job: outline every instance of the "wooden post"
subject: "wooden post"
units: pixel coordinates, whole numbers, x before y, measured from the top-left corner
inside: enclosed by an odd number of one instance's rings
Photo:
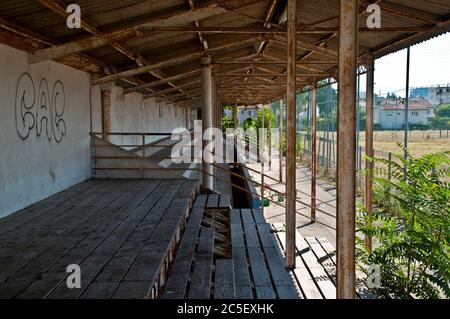
[[[358,0],[340,0],[340,7],[339,59],[338,65],[339,75],[338,140],[337,169],[337,299],[355,299],[355,205],[356,159],[356,78],[358,43],[357,37],[358,23]]]
[[[366,157],[373,158],[374,154],[373,147],[373,116],[374,94],[374,60],[373,55],[369,54],[366,67],[367,71],[366,80],[366,125],[365,148]],[[365,179],[365,207],[367,215],[367,222],[369,226],[371,224],[372,206],[372,189],[373,167],[373,161],[366,158],[365,163],[366,172]],[[371,236],[366,236],[366,246],[370,252],[372,249],[372,240]]]
[[[286,157],[286,267],[291,269],[295,268],[295,246],[296,224],[296,154],[295,150],[296,144],[296,57],[296,29],[297,21],[296,16],[297,10],[296,1],[288,1],[287,40],[287,90],[286,94],[287,98],[287,117],[286,140],[286,146],[287,150]]]
[[[279,180],[281,184],[283,181],[283,164],[282,166],[283,160],[283,98],[280,99],[279,116]]]
[[[314,81],[312,88],[311,111],[312,116],[311,117],[311,148],[312,146],[311,153],[311,220],[314,222],[316,218],[316,187],[317,165],[317,124],[316,126],[317,118],[316,110],[317,88],[317,83]]]
[[[201,67],[202,89],[202,129],[203,135],[206,130],[212,127],[213,120],[212,115],[213,102],[212,99],[212,86],[211,57],[205,57],[201,59]],[[213,189],[213,166],[205,160],[205,159],[202,155],[202,171],[207,172],[202,174],[202,182],[204,187],[211,189]],[[203,150],[208,142],[203,139]]]
[[[110,114],[111,108],[111,91],[109,90],[102,90],[101,93],[101,100],[102,122],[102,133],[106,133],[102,136],[105,141],[110,142],[111,140],[110,135],[107,134],[112,132],[111,131],[111,112]]]

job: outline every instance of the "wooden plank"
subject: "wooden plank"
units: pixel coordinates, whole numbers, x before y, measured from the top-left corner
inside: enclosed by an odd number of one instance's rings
[[[206,228],[202,227],[199,239],[199,243],[190,286],[188,297],[190,299],[210,299],[213,261],[214,239],[214,228]]]
[[[298,283],[300,289],[306,299],[323,299],[323,298],[311,275],[308,271],[306,266],[300,256],[296,256],[296,267],[293,272]],[[281,225],[273,224],[275,231],[279,231],[276,234],[283,249],[285,249],[286,245],[284,229]]]
[[[232,249],[239,248],[245,248],[246,246],[244,238],[244,233],[242,227],[242,226],[243,225],[235,223],[237,224],[231,224],[231,241]]]
[[[208,197],[208,199],[206,207],[209,208],[216,208],[218,207],[219,199],[219,195],[217,194],[209,194]]]
[[[142,299],[147,297],[151,286],[153,282],[145,281],[140,281],[134,282],[124,281],[119,284],[113,296],[114,299]]]
[[[236,295],[235,291],[234,274],[234,268],[232,260],[221,259],[216,260],[215,271],[214,299],[235,299]]]
[[[271,229],[270,224],[265,223],[267,224],[256,224],[262,247],[277,247],[274,235],[271,231]]]
[[[234,269],[235,282],[236,296],[237,299],[252,299],[253,295],[251,283],[250,278],[249,267],[246,254],[245,248],[242,247],[240,248],[233,247],[232,252],[232,257]]]
[[[239,209],[232,209],[230,212],[230,222],[232,225],[235,224],[241,224],[241,218]]]
[[[325,253],[326,256],[329,256],[328,262],[323,263],[326,270],[328,270],[331,275],[335,278],[336,266],[336,252],[334,248],[329,241],[325,238],[314,238],[319,245]],[[361,299],[376,299],[381,298],[374,293],[370,291],[366,284],[366,277],[364,273],[360,270],[356,268],[356,290],[357,296]]]
[[[296,241],[296,248],[301,257],[304,261],[305,264],[319,288],[321,292],[325,299],[336,299],[336,288],[322,266],[314,255],[312,251],[302,236],[297,232]]]
[[[111,231],[106,228],[106,239],[99,242],[98,237],[93,236],[87,244],[94,246],[94,250],[90,253],[88,253],[92,250],[82,251],[82,256],[89,255],[86,257],[82,257],[82,260],[73,259],[69,256],[64,258],[71,260],[69,263],[78,263],[83,270],[83,277],[86,287],[97,275],[108,261],[112,258],[116,251],[126,240],[150,211],[153,207],[145,206],[140,206],[132,211],[131,209],[131,214],[127,216],[125,220],[118,220],[112,223],[113,230]],[[58,284],[56,288],[49,294],[49,298],[78,298],[84,291],[77,291],[68,289],[64,284]],[[152,194],[156,202],[163,197],[167,190],[163,188],[157,188]],[[61,260],[53,267],[54,271],[60,271],[61,267],[68,264]],[[80,246],[80,250],[84,246]]]
[[[253,215],[251,209],[241,209],[241,214],[243,223],[246,224],[255,224],[255,222],[253,218]]]
[[[261,246],[259,240],[258,234],[256,229],[256,225],[254,224],[244,224],[244,229],[246,242],[246,246],[250,248],[256,248]]]
[[[128,218],[133,212],[133,209],[123,207],[117,210],[113,207],[109,207],[115,213],[111,218],[103,219],[97,227],[94,223],[86,223],[86,225],[96,226],[91,229],[82,227],[84,232],[89,235],[80,238],[81,240],[67,253],[65,253],[63,257],[52,262],[46,259],[41,263],[45,265],[44,270],[46,275],[40,279],[35,281],[24,290],[18,297],[23,298],[43,298],[66,277],[65,268],[68,264],[76,263],[79,264],[87,256],[116,228]],[[146,192],[151,193],[153,189],[147,187]],[[31,275],[35,274],[35,270],[31,270]],[[55,274],[64,274],[63,278]],[[101,210],[101,212],[105,211],[106,209]]]
[[[248,286],[237,286],[235,287],[236,293],[236,299],[253,299],[253,295],[252,288]]]
[[[222,194],[221,193],[219,202],[218,207],[223,208],[231,208],[231,204],[230,195],[228,194]]]
[[[257,299],[276,299],[276,294],[272,286],[273,285],[255,285],[256,295]]]
[[[165,287],[162,297],[164,299],[182,299],[186,297],[186,289],[189,277],[192,261],[196,243],[202,219],[204,206],[207,199],[207,195],[199,195],[194,204],[193,210],[189,219],[181,242],[177,252],[173,266]]]
[[[261,210],[262,209],[256,208],[258,209],[252,209],[253,216],[256,223],[259,224],[267,224],[267,222]]]
[[[248,253],[250,262],[250,266],[253,277],[253,281],[255,285],[255,287],[258,286],[272,285],[269,274],[268,270],[265,263],[264,257],[260,248],[258,247],[248,247]]]

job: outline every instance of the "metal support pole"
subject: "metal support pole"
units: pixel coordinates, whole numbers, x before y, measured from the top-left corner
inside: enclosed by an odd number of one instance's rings
[[[279,180],[281,184],[283,180],[283,171],[282,167],[283,159],[283,98],[280,99],[279,116]]]
[[[360,76],[358,73],[357,78],[357,91],[356,96],[357,94],[356,112],[357,116],[356,125],[356,160],[358,169],[361,165],[361,160],[360,146],[359,148],[360,142]],[[360,173],[358,170],[357,179],[357,185],[358,189],[361,186]]]
[[[317,165],[317,124],[316,126],[317,118],[316,106],[317,100],[317,84],[315,81],[312,87],[311,112],[312,115],[311,120],[311,148],[312,146],[311,153],[311,220],[314,222],[316,218],[316,187]]]
[[[408,138],[409,122],[408,124],[409,100],[409,96],[410,74],[410,47],[408,47],[407,50],[406,72],[406,84],[405,97],[405,101],[404,106],[405,104],[404,125],[404,147],[405,149],[404,154],[404,158],[406,159],[407,158]]]
[[[235,104],[233,110],[233,115],[234,125],[234,129],[237,129],[239,125],[238,118],[238,111],[237,104]]]
[[[338,66],[339,68],[338,131],[337,176],[337,299],[355,299],[355,201],[356,157],[356,79],[358,44],[358,0],[340,0],[340,9],[339,58]]]
[[[269,170],[271,170],[272,160],[272,105],[273,104],[269,103],[269,122],[268,129],[269,127],[268,138],[268,147],[269,165]]]
[[[366,80],[366,124],[365,147],[366,158],[365,163],[366,172],[365,179],[365,207],[367,215],[367,221],[368,225],[371,225],[372,213],[372,189],[373,167],[373,161],[367,158],[373,158],[374,154],[373,147],[373,116],[374,94],[374,60],[373,55],[369,54],[366,67],[367,71]],[[365,240],[368,250],[372,251],[372,240],[371,236],[366,236]]]
[[[203,135],[206,130],[212,127],[213,120],[212,113],[213,109],[212,92],[212,86],[211,57],[204,57],[201,61],[201,69],[202,91],[202,129]],[[213,166],[205,160],[204,156],[202,156],[202,169],[205,173],[202,174],[202,178],[203,186],[210,189],[213,189]],[[203,150],[208,142],[203,139]]]
[[[288,1],[287,26],[287,116],[286,139],[286,146],[287,150],[286,157],[286,243],[286,267],[291,269],[295,268],[295,248],[296,226],[296,154],[295,150],[296,146],[296,72],[296,49],[297,1]]]

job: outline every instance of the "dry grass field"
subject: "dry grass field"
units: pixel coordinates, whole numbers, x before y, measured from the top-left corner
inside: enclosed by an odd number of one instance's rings
[[[408,149],[413,157],[419,157],[425,154],[434,153],[444,151],[450,151],[450,131],[428,130],[430,131],[410,131],[408,138]],[[374,143],[375,155],[379,157],[387,158],[389,152],[403,154],[403,150],[398,145],[398,143],[404,143],[404,131],[374,131]],[[360,144],[364,153],[365,139],[365,133],[364,131],[359,134]],[[318,136],[324,137],[324,132],[318,132]],[[336,139],[336,133],[334,135]]]

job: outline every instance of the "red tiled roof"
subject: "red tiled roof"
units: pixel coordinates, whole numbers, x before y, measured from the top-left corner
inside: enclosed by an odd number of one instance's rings
[[[420,99],[410,99],[408,109],[411,110],[426,110],[434,108],[428,100]],[[382,101],[380,105],[383,110],[403,110],[405,107],[404,102],[403,98],[402,100],[398,100],[396,104],[395,101],[391,100],[387,101]]]

